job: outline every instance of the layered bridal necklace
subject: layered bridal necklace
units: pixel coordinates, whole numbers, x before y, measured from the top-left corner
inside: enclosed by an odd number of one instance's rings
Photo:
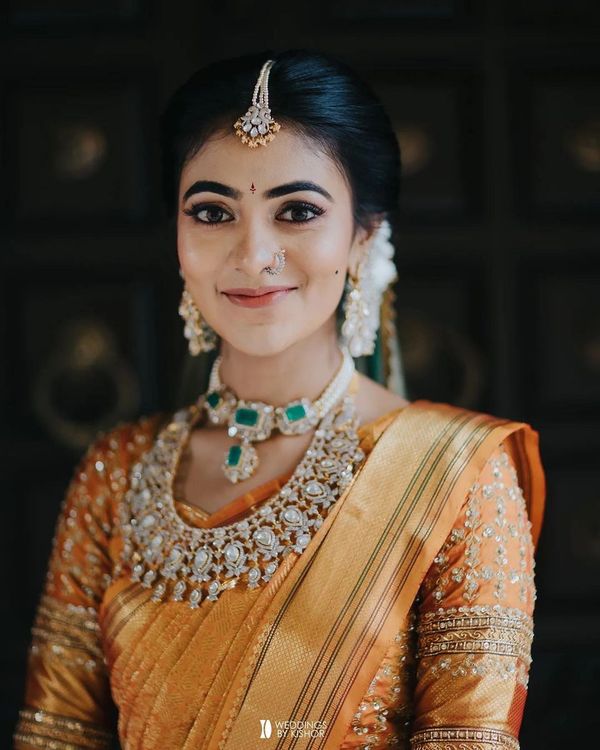
[[[151,447],[131,469],[129,486],[119,510],[123,537],[122,563],[130,570],[130,578],[153,590],[152,601],[187,599],[190,608],[197,608],[204,598],[215,602],[222,591],[236,586],[242,579],[250,589],[270,580],[284,557],[292,551],[301,554],[322,524],[330,506],[336,502],[350,484],[365,456],[359,445],[358,421],[353,394],[347,392],[349,381],[334,402],[330,395],[328,408],[318,422],[311,443],[289,480],[273,497],[255,507],[240,522],[208,529],[190,526],[178,514],[174,506],[173,485],[182,452],[189,439],[191,431],[203,412],[206,395],[202,395],[197,402],[175,413],[171,422],[161,429]],[[351,358],[350,380],[356,372]]]

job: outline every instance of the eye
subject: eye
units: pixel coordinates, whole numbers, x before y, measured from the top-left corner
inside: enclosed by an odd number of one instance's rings
[[[192,217],[196,222],[211,225],[228,222],[222,221],[219,217],[226,215],[232,216],[225,209],[215,204],[193,204],[190,208],[184,209],[183,213]],[[201,214],[203,213],[206,218],[201,218]]]
[[[278,218],[287,213],[291,213],[294,218],[290,219],[283,219],[291,223],[306,223],[313,220],[324,213],[325,213],[325,210],[308,202],[296,202],[287,206],[282,213],[278,215]],[[306,216],[312,212],[312,217],[308,217]]]

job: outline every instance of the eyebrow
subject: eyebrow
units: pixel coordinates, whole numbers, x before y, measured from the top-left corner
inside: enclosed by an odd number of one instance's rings
[[[263,192],[263,197],[270,199],[280,197],[287,194],[300,191],[311,191],[316,192],[327,198],[330,202],[334,202],[331,194],[319,185],[311,181],[294,181],[270,189]],[[213,192],[238,200],[242,197],[241,191],[219,182],[207,180],[199,180],[192,184],[185,192],[183,196],[184,203],[190,196],[200,192]]]

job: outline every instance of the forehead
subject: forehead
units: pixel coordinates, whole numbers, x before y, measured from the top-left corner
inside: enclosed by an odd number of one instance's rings
[[[180,187],[183,192],[191,180],[201,178],[220,181],[246,191],[247,184],[261,182],[257,187],[266,188],[298,179],[309,179],[322,185],[331,193],[347,190],[346,179],[335,161],[325,153],[317,142],[282,125],[281,130],[276,133],[274,140],[263,146],[252,148],[243,143],[233,130],[229,133],[220,131],[208,139],[199,151],[184,165],[181,175]]]

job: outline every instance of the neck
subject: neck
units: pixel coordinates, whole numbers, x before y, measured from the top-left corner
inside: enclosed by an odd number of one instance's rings
[[[274,355],[262,356],[249,355],[233,348],[223,340],[221,349],[222,359],[220,374],[222,382],[230,387],[239,399],[261,401],[277,406],[282,406],[296,399],[306,397],[312,400],[316,400],[336,373],[342,362],[342,355],[334,330],[333,335],[317,334],[294,344],[287,349]]]

